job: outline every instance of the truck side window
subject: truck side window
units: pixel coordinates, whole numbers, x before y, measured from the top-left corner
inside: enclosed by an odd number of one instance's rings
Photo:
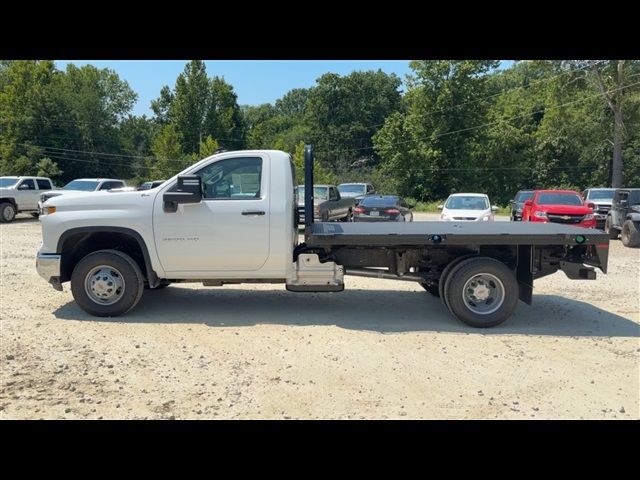
[[[224,199],[243,200],[260,198],[261,190],[262,158],[248,157],[246,158],[232,158],[215,162],[204,167],[194,174],[201,176],[205,199]]]
[[[35,184],[33,180],[31,179],[25,179],[18,187],[18,189],[23,190],[35,190]]]
[[[48,180],[41,179],[37,179],[36,181],[40,190],[49,190],[53,188]]]

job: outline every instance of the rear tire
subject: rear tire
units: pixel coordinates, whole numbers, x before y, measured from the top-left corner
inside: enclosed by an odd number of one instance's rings
[[[611,239],[617,239],[620,232],[619,230],[614,228],[611,224],[611,217],[607,216],[605,223],[605,231],[608,235],[610,240]]]
[[[343,222],[351,222],[352,220],[352,211],[353,210],[349,209],[347,215],[340,220]]]
[[[124,314],[131,310],[139,301],[144,290],[144,277],[138,264],[128,255],[122,252],[114,250],[101,250],[86,255],[75,267],[71,276],[71,288],[74,299],[83,310],[91,315],[101,317],[116,317]],[[115,283],[116,289],[109,290],[110,285]]]
[[[475,257],[475,255],[466,255],[454,259],[446,266],[441,275],[438,283],[439,287],[439,296],[446,308],[450,311],[444,292],[446,287],[446,283],[453,269],[457,266],[463,261],[467,259]]]
[[[512,315],[516,308],[519,295],[518,283],[513,271],[500,261],[487,257],[478,257],[463,260],[450,275],[445,286],[445,295],[450,310],[457,318],[468,325],[479,328],[493,327],[502,323]]]
[[[0,203],[0,223],[8,223],[12,222],[15,218],[17,212],[15,207],[12,203],[8,202]]]
[[[634,248],[640,246],[640,232],[639,228],[638,223],[631,220],[626,220],[622,227],[621,238],[622,244],[626,247]]]

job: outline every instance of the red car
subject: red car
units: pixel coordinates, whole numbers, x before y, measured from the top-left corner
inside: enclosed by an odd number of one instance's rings
[[[567,224],[587,228],[596,228],[596,220],[593,211],[594,204],[591,203],[585,204],[579,193],[571,190],[535,190],[532,198],[524,202],[522,217],[522,221],[541,222],[545,223],[549,222]]]

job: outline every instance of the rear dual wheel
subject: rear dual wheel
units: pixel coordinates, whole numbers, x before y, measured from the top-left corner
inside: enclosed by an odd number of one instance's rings
[[[515,310],[519,296],[517,280],[512,270],[503,263],[490,257],[466,257],[450,263],[445,270],[440,280],[440,293],[442,301],[450,312],[460,320],[471,326],[481,328],[491,327],[501,324],[511,316]]]

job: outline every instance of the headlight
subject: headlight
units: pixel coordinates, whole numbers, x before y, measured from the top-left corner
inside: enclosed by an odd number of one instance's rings
[[[547,218],[547,213],[545,212],[540,211],[536,211],[534,214],[535,217],[540,218]]]
[[[485,215],[482,219],[482,221],[488,221],[490,220],[490,216],[488,214],[486,217]]]
[[[583,220],[593,220],[595,218],[593,214],[588,214],[584,216]]]
[[[443,220],[449,220],[452,218],[444,214],[441,214],[440,219]]]
[[[44,207],[43,207],[41,212],[40,215],[47,215],[52,214],[56,212],[56,207],[52,206],[46,206]]]

